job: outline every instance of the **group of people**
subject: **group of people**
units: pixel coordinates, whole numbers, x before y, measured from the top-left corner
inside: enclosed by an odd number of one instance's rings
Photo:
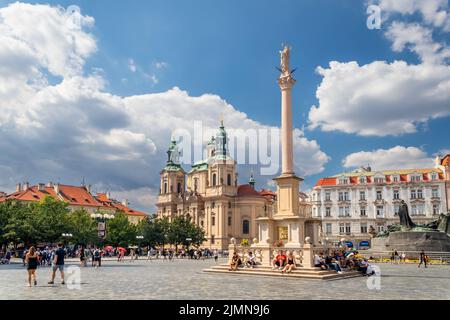
[[[403,263],[401,262],[405,263],[406,261],[406,256],[405,252],[399,253],[396,249],[392,250],[390,257],[390,261],[392,264]]]
[[[256,258],[254,254],[250,251],[245,254],[244,253],[243,260],[240,255],[235,251],[231,259],[230,269],[228,270],[233,271],[237,271],[239,267],[243,266],[245,268],[254,268],[256,265]]]
[[[28,278],[28,284],[31,288],[33,283],[37,287],[36,271],[38,267],[43,265],[44,255],[39,252],[33,245],[24,255],[24,259],[23,260],[24,264],[27,268]],[[50,256],[51,263],[52,267],[51,279],[47,284],[54,284],[55,279],[57,271],[59,270],[61,277],[61,284],[65,285],[64,276],[64,271],[65,257],[67,253],[64,249],[62,244],[60,243],[55,250],[51,251],[51,255],[45,255],[45,263],[47,263],[47,257]]]

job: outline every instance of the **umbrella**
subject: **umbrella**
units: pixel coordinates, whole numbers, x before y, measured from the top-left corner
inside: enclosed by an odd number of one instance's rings
[[[139,247],[135,246],[129,246],[130,249],[136,249]]]
[[[126,249],[122,247],[121,247],[116,248],[120,251],[122,251],[126,252],[127,250]]]
[[[104,249],[106,251],[112,251],[113,249],[113,247],[111,246],[105,246]]]

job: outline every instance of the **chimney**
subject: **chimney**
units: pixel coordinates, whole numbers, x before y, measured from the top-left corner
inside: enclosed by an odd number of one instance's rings
[[[25,182],[23,188],[24,192],[25,191],[29,189],[29,182]]]
[[[122,201],[122,205],[126,207],[130,206],[129,205],[129,203],[128,199],[126,199]]]
[[[38,186],[38,191],[43,192],[45,191],[45,184],[43,183],[39,183]]]
[[[47,183],[46,187],[53,188],[53,182],[51,181]]]
[[[58,183],[54,185],[54,192],[57,194],[55,195],[59,195],[60,191],[60,187],[59,183]]]
[[[107,191],[106,196],[108,200],[112,198],[111,197],[110,192],[108,192]]]
[[[22,190],[22,184],[21,183],[17,183],[16,188],[16,192],[21,192]]]

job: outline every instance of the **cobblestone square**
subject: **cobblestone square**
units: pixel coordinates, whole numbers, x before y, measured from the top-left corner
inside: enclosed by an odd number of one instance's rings
[[[450,266],[433,265],[426,269],[418,269],[416,265],[401,265],[381,264],[381,290],[368,290],[366,277],[330,281],[306,280],[253,276],[203,273],[202,270],[214,264],[214,260],[196,261],[192,260],[156,261],[139,260],[134,262],[117,263],[116,261],[104,261],[102,267],[97,269],[91,267],[81,268],[81,286],[79,290],[60,285],[58,274],[54,286],[47,285],[50,275],[50,268],[44,267],[37,270],[38,287],[28,288],[25,269],[19,264],[0,265],[0,300],[17,299],[81,299],[86,300],[125,299],[180,299],[195,300],[216,299],[220,300],[231,299],[291,299],[306,300],[313,299],[362,300],[383,299],[450,299]],[[67,266],[76,265],[76,262],[69,262]]]

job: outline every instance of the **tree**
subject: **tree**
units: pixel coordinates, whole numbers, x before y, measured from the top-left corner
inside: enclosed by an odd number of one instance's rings
[[[55,199],[52,197],[48,196],[38,202],[30,203],[32,225],[35,230],[36,238],[38,241],[52,243],[60,241],[62,237],[62,234],[71,231],[68,204],[64,202]]]
[[[177,248],[178,244],[187,247],[191,244],[198,246],[205,240],[205,234],[203,229],[195,225],[191,220],[190,216],[179,216],[174,219],[170,225],[168,236],[169,243],[174,244]]]
[[[125,246],[136,241],[136,227],[129,222],[127,216],[122,212],[116,214],[114,219],[112,219],[107,222],[106,235],[106,242],[118,246]]]
[[[74,243],[86,246],[89,244],[94,244],[98,242],[98,237],[97,224],[90,216],[88,212],[84,209],[79,209],[70,214],[69,220],[70,222],[70,227],[73,238]]]
[[[162,245],[166,242],[165,223],[163,223],[158,219],[154,216],[148,218],[141,221],[137,227],[138,233],[144,237],[143,244],[148,245],[153,247],[157,246]]]
[[[4,243],[12,242],[16,245],[23,242],[27,247],[37,241],[35,225],[33,221],[32,213],[29,205],[13,200],[9,200],[0,204],[0,240]]]

